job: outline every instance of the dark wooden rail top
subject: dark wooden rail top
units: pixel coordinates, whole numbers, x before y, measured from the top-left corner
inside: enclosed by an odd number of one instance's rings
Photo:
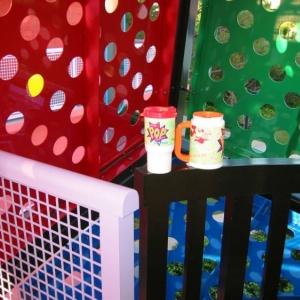
[[[272,206],[260,299],[269,300],[277,299],[278,290],[290,205],[291,193],[300,193],[300,159],[236,159],[234,160],[225,160],[222,168],[214,170],[204,170],[188,168],[184,165],[174,165],[170,173],[162,175],[147,173],[146,166],[135,170],[134,186],[138,190],[140,198],[140,270],[139,274],[140,282],[140,300],[165,300],[166,290],[166,275],[169,203],[175,201],[188,200],[187,217],[183,298],[187,300],[196,300],[201,299],[200,292],[204,234],[207,197],[213,197],[226,196],[218,291],[218,300],[238,300],[243,299],[243,291],[250,227],[252,210],[253,194],[265,194],[272,195]],[[295,297],[285,299],[300,299]]]

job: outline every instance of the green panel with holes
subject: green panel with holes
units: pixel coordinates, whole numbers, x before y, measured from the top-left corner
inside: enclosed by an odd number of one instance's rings
[[[201,110],[215,110],[224,113],[226,128],[225,155],[229,157],[292,157],[300,154],[299,116],[300,96],[300,28],[299,0],[251,0],[247,1],[237,0],[230,1],[220,0],[204,0],[196,56],[195,67],[193,73],[188,118],[191,118],[193,112]]]

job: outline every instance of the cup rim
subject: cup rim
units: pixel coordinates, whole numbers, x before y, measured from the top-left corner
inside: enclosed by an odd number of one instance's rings
[[[206,118],[221,118],[225,115],[223,113],[211,111],[198,111],[193,113],[193,116],[197,117]]]

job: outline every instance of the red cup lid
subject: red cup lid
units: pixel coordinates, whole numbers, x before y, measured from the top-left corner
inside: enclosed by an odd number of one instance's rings
[[[155,106],[148,106],[150,107],[146,107],[141,115],[142,116],[150,118],[172,118],[177,116],[176,108],[172,106],[167,107]]]

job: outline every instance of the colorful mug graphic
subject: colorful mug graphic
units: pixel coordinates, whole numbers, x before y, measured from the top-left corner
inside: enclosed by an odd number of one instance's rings
[[[163,174],[171,171],[172,159],[172,153],[174,149],[175,137],[175,127],[176,107],[159,107],[155,106],[145,108],[143,113],[144,119],[144,138],[145,146],[147,153],[147,170],[152,173]]]
[[[176,132],[175,155],[180,159],[186,162],[190,166],[203,169],[213,169],[221,167],[223,164],[224,140],[225,129],[224,125],[223,114],[216,112],[210,112],[207,111],[203,112],[195,112],[191,121],[182,122],[176,127]],[[190,128],[190,133],[189,154],[181,154],[181,132],[183,128]]]

